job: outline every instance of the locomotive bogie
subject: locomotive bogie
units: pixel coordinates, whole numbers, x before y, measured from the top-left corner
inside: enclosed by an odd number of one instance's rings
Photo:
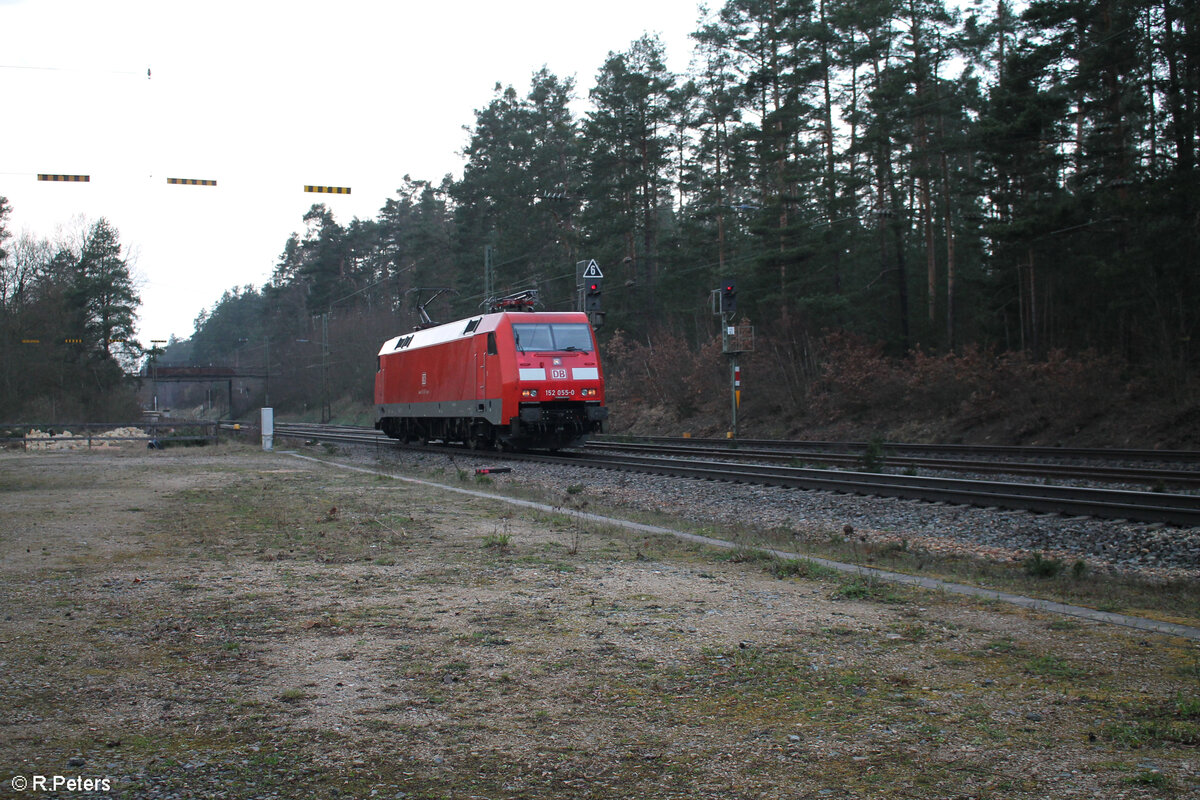
[[[556,449],[580,444],[589,434],[601,431],[606,416],[603,378],[593,333],[584,314],[567,312],[501,312],[468,319],[392,338],[380,349],[376,379],[376,427],[391,437],[403,440],[462,442],[472,447],[541,448]]]

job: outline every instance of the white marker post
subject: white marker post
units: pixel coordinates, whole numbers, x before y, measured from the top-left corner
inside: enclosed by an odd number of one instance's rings
[[[273,435],[274,431],[273,418],[273,408],[261,408],[261,425],[262,447],[264,451],[273,451]]]

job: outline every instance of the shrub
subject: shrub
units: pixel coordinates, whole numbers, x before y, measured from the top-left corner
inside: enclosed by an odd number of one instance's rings
[[[658,329],[647,334],[644,342],[618,329],[604,347],[603,356],[610,402],[657,405],[674,410],[680,419],[693,415],[713,397],[722,397],[727,378],[721,367],[719,340],[694,348],[682,337],[668,330]],[[639,394],[623,397],[618,394],[622,388],[636,387]]]
[[[1064,568],[1063,562],[1058,559],[1047,559],[1040,552],[1036,552],[1023,562],[1024,570],[1027,575],[1038,578],[1050,578],[1058,576]]]
[[[511,542],[511,535],[506,533],[494,533],[486,535],[483,539],[483,546],[486,548],[498,549],[503,551],[508,548]]]
[[[905,394],[905,379],[903,371],[896,362],[885,355],[881,344],[868,342],[865,338],[844,332],[834,332],[825,336],[819,345],[821,374],[817,387],[826,413],[835,413],[838,408],[855,412],[881,407],[895,407],[902,402]]]
[[[863,470],[867,472],[881,472],[883,468],[886,456],[883,437],[876,435],[871,438],[863,454],[861,465]]]
[[[781,579],[790,577],[805,578],[811,578],[828,577],[836,572],[808,559],[800,558],[774,559],[769,568],[771,573],[776,577]]]
[[[759,548],[755,548],[743,545],[740,545],[731,551],[728,557],[728,561],[736,563],[770,562],[777,558],[767,551]]]

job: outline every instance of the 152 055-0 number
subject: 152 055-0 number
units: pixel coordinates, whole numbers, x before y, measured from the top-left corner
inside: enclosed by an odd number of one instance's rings
[[[549,397],[569,397],[574,396],[576,390],[570,389],[549,389],[545,391],[545,395]]]

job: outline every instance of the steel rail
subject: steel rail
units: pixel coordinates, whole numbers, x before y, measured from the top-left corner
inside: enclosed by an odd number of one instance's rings
[[[312,423],[276,423],[274,425],[274,437],[293,438],[311,438],[323,441],[362,444],[379,444],[391,442],[382,432],[373,429],[361,427]]]
[[[1094,448],[910,443],[885,441],[880,443],[885,451],[937,454],[954,454],[1019,458],[1064,459],[1086,459],[1102,461],[1144,461],[1179,462],[1200,466],[1200,451],[1108,448]],[[643,443],[678,444],[691,443],[735,449],[747,447],[805,452],[832,452],[862,455],[874,443],[760,439],[689,438],[652,436],[628,438],[607,434],[592,438],[596,442],[619,442],[624,440]]]
[[[1187,470],[1078,464],[981,461],[964,459],[943,459],[889,455],[882,459],[887,465],[937,471],[1022,475],[1113,482],[1180,487],[1200,486],[1200,470]],[[746,461],[790,462],[801,461],[854,467],[863,465],[862,455],[826,453],[814,451],[724,447],[673,443],[619,442],[606,440],[588,442],[585,449],[591,452],[650,452],[661,455],[700,456]]]
[[[558,455],[488,451],[489,457],[700,479],[950,503],[955,504],[1169,524],[1188,527],[1200,526],[1200,496],[1078,487],[811,469],[772,465],[737,464],[634,456],[611,456],[586,454]],[[389,442],[381,433],[369,429],[280,423],[275,430],[276,437],[301,437],[361,444]],[[483,451],[458,451],[483,455]]]

